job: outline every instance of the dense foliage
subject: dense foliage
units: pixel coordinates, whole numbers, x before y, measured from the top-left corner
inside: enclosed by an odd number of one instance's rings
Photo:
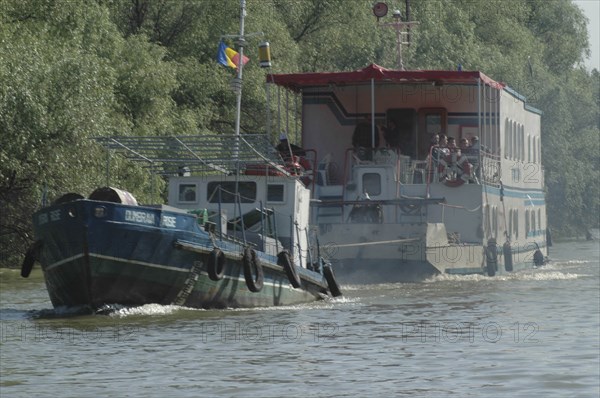
[[[0,265],[17,265],[32,237],[31,215],[45,197],[51,200],[66,192],[90,193],[95,187],[108,183],[130,189],[141,202],[150,202],[153,188],[162,184],[142,169],[111,157],[107,174],[107,154],[90,138],[109,135],[162,135],[233,131],[235,98],[229,84],[234,72],[218,66],[214,60],[217,45],[222,34],[236,34],[239,29],[239,0],[107,0],[85,1],[59,0],[0,0]],[[459,62],[466,69],[479,70],[510,85],[545,112],[543,120],[543,154],[550,224],[562,235],[574,234],[598,225],[599,203],[599,71],[586,71],[581,64],[588,51],[586,18],[569,0],[404,0],[389,3],[403,8],[410,3],[411,19],[421,21],[405,54],[405,64],[412,69],[454,69]],[[247,0],[246,32],[265,32],[264,36],[250,39],[248,51],[252,61],[245,67],[242,131],[265,131],[265,111],[264,70],[259,68],[255,49],[260,40],[267,39],[271,44],[275,72],[354,70],[373,62],[392,68],[396,57],[393,32],[376,28],[369,0]],[[276,96],[271,96],[271,107],[277,107]]]

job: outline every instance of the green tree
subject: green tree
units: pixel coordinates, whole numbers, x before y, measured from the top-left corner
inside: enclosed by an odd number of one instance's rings
[[[235,95],[229,85],[236,72],[215,63],[216,47],[224,35],[235,35],[239,29],[239,0],[102,0],[74,2],[70,0],[0,0],[0,201],[0,264],[16,265],[32,237],[30,217],[44,196],[51,200],[66,192],[89,193],[99,185],[110,184],[130,190],[143,203],[163,193],[164,181],[151,177],[144,168],[107,154],[92,137],[115,135],[151,135],[233,133],[235,117]],[[599,185],[600,76],[597,70],[588,72],[579,65],[590,50],[586,32],[588,22],[579,9],[568,0],[455,0],[414,0],[393,3],[406,15],[406,4],[410,4],[411,18],[420,22],[411,32],[411,46],[404,50],[404,65],[410,69],[455,69],[460,62],[464,69],[479,70],[504,82],[528,98],[531,104],[543,110],[542,135],[549,222],[560,235],[579,233],[598,224],[600,190]],[[270,130],[274,138],[287,123],[291,134],[301,121],[296,110],[297,98],[273,89],[267,102],[264,83],[266,73],[355,70],[374,62],[390,69],[396,66],[395,37],[393,30],[377,27],[370,0],[247,0],[246,33],[265,32],[248,38],[244,52],[251,60],[244,69],[244,93],[242,103],[242,133]],[[274,67],[267,71],[258,67],[257,45],[262,40],[270,41]],[[266,108],[284,110],[280,126],[273,112],[270,126],[265,125]],[[223,38],[229,46],[236,46],[235,39]]]

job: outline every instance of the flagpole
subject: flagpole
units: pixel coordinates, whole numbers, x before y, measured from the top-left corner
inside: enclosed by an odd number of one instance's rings
[[[234,85],[236,92],[236,108],[235,131],[234,158],[238,159],[239,149],[240,123],[241,113],[242,83],[243,65],[244,67],[243,57],[245,40],[244,33],[244,21],[246,14],[246,0],[240,0],[240,30],[238,39],[239,53],[239,59],[237,72],[237,76],[235,80]]]

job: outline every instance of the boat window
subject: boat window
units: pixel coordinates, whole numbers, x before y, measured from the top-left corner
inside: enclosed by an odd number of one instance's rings
[[[494,236],[498,236],[498,231],[497,212],[497,208],[498,207],[494,206],[492,208],[492,231],[494,235]]]
[[[531,230],[530,224],[529,219],[530,221],[530,217],[529,210],[526,210],[525,215],[525,230],[526,236],[528,236]]]
[[[513,209],[510,209],[509,212],[508,223],[507,234],[509,239],[512,239],[513,223]]]
[[[207,192],[207,201],[210,203],[219,203],[219,198],[222,203],[236,203],[235,199],[236,185],[236,181],[222,181],[220,182],[209,182]],[[257,190],[255,182],[243,181],[237,183],[238,185],[238,191],[241,203],[253,203],[256,199]]]
[[[447,112],[445,108],[422,108],[418,110],[418,118],[419,132],[417,137],[418,157],[424,160],[428,154],[428,152],[432,134],[447,134]]]
[[[499,157],[500,153],[500,145],[501,147],[500,140],[500,134],[499,127],[498,127],[495,132],[494,136],[493,149],[493,153],[498,155]]]
[[[507,159],[509,158],[509,150],[511,141],[510,138],[510,129],[511,125],[509,119],[505,119],[505,127],[504,136],[505,140],[504,145],[504,158]]]
[[[441,131],[441,115],[437,114],[430,114],[426,115],[426,130],[428,134],[433,134]]]
[[[518,227],[518,210],[515,209],[513,214],[514,218],[513,224],[514,230],[514,235],[515,239],[518,239],[519,234],[518,233],[519,228]]]
[[[268,184],[267,187],[267,202],[284,202],[284,185],[282,184]]]
[[[486,204],[483,209],[483,214],[484,226],[485,236],[490,237],[491,237],[490,222],[490,209],[489,205]]]
[[[525,146],[525,138],[524,125],[520,124],[519,137],[519,158],[522,162],[525,161],[525,150],[524,152]]]
[[[517,160],[518,156],[518,126],[516,121],[513,121],[512,124],[513,125],[512,130],[512,146],[511,159],[516,160]]]
[[[372,196],[376,196],[381,194],[381,178],[380,174],[376,173],[365,173],[362,180],[363,192],[368,194]]]
[[[196,197],[197,199],[196,192],[197,188],[195,184],[179,184],[178,199],[179,202],[196,202]]]

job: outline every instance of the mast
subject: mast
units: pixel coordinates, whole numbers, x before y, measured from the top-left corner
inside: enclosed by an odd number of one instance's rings
[[[235,131],[234,158],[238,159],[239,149],[240,123],[241,113],[242,84],[243,66],[244,66],[243,57],[245,41],[244,32],[244,22],[246,14],[246,0],[240,0],[240,29],[237,42],[238,43],[239,63],[237,71],[237,75],[232,82],[232,87],[236,94],[236,108]]]
[[[373,12],[376,17],[380,27],[386,27],[393,28],[396,34],[397,65],[398,70],[405,70],[402,55],[402,45],[410,45],[410,39],[409,34],[410,28],[411,28],[419,23],[415,21],[403,21],[401,11],[397,10],[393,10],[393,22],[379,23],[379,19],[387,15],[388,7],[386,3],[380,2],[373,5]],[[410,19],[410,2],[407,0],[406,5],[407,19]]]

